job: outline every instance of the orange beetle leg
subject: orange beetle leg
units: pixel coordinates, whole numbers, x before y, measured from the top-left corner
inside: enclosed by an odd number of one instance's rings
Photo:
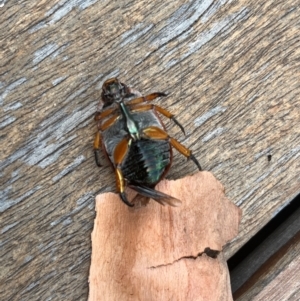
[[[158,92],[154,92],[156,93],[152,93],[146,96],[144,96],[133,99],[126,103],[126,104],[131,105],[137,104],[149,101],[151,101],[157,98],[162,96],[166,96],[166,94],[164,93]]]
[[[174,122],[181,130],[185,135],[185,132],[183,127],[178,121],[172,113],[171,113],[167,110],[159,106],[151,104],[144,104],[146,105],[133,106],[131,109],[131,111],[135,112],[144,111],[148,110],[153,109],[160,113],[166,117],[174,121]]]
[[[127,138],[123,138],[117,145],[114,151],[113,158],[114,158],[114,162],[116,166],[120,165],[124,159],[127,153],[129,145],[131,144],[131,139]]]
[[[98,130],[97,132],[94,140],[94,152],[96,164],[100,167],[102,165],[101,162],[101,158],[100,160],[101,155],[100,154],[100,150],[102,142],[101,134]]]
[[[99,120],[104,118],[108,116],[116,110],[116,108],[109,108],[111,109],[107,109],[102,112],[97,112],[95,115],[94,119],[95,121],[99,121]]]
[[[153,126],[152,126],[143,130],[144,135],[147,137],[151,139],[158,140],[168,140],[173,147],[179,152],[189,159],[191,159],[197,166],[199,170],[203,170],[202,169],[199,163],[190,150],[184,146],[175,139],[171,137],[163,130],[157,127]]]
[[[100,124],[98,127],[100,131],[104,131],[105,130],[114,124],[119,117],[119,115],[115,114],[117,115],[114,115],[103,123],[104,124]]]
[[[150,127],[144,129],[143,132],[148,138],[156,140],[166,140],[170,137],[169,136],[165,131],[160,128],[154,126],[150,126]]]
[[[118,143],[118,144],[115,149],[114,154],[113,156],[116,167],[115,171],[116,181],[117,190],[123,202],[127,205],[131,207],[135,205],[129,202],[126,196],[125,191],[125,181],[121,170],[119,166],[123,161],[128,151],[128,147],[131,143],[131,139],[125,138]]]

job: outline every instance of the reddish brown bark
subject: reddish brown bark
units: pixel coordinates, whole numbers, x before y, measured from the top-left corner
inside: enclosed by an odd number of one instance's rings
[[[90,271],[90,293],[89,300],[218,300],[232,300],[229,277],[226,262],[223,257],[222,248],[226,243],[237,235],[241,212],[238,208],[225,197],[223,187],[210,172],[201,172],[176,181],[163,180],[156,188],[183,201],[181,207],[175,208],[161,205],[151,200],[146,207],[134,208],[127,208],[115,193],[107,193],[97,196],[96,201],[97,215],[92,236],[92,261]]]

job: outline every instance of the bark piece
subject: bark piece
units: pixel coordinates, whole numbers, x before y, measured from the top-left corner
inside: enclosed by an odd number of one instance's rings
[[[183,201],[181,207],[173,208],[168,206],[164,207],[151,200],[146,207],[134,208],[127,208],[115,193],[106,193],[97,196],[96,202],[97,215],[92,236],[92,261],[90,271],[90,293],[89,300],[213,300],[232,300],[227,265],[221,252],[223,245],[237,235],[241,212],[238,208],[225,197],[223,187],[210,172],[201,172],[175,181],[164,180],[156,188]]]

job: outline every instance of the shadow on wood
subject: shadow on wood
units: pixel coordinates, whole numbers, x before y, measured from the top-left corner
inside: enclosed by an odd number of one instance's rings
[[[221,252],[224,244],[236,236],[241,215],[241,210],[228,200],[224,194],[224,188],[210,172],[200,172],[176,181],[162,181],[156,188],[161,191],[182,200],[183,204],[178,208],[164,207],[151,200],[147,206],[136,209],[127,208],[115,193],[106,193],[97,196],[96,201],[97,214],[92,235],[92,261],[90,271],[90,293],[89,300],[203,300],[232,300],[229,276],[226,262]]]
[[[265,262],[261,266],[234,294],[234,300],[240,301],[247,300],[259,301],[270,300],[279,300],[284,301],[295,300],[299,300],[300,284],[299,280],[300,274],[299,268],[300,264],[300,230],[291,239],[276,252]]]

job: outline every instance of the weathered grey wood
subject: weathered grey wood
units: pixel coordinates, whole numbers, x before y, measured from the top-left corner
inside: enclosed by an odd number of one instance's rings
[[[241,301],[251,300],[256,301],[274,300],[275,301],[298,301],[300,294],[300,247],[300,230],[295,236],[267,260],[252,276],[245,284],[234,293],[234,300]]]
[[[237,291],[252,275],[276,253],[294,237],[300,230],[300,208],[299,208],[283,223],[268,237],[252,252],[231,272],[231,284],[233,293]]]
[[[286,205],[299,191],[299,152],[300,148],[299,113],[300,73],[299,48],[300,8],[295,1],[193,1],[96,1],[51,0],[47,1],[4,1],[0,1],[0,59],[1,199],[0,300],[85,300],[87,296],[87,283],[90,258],[90,236],[94,215],[94,196],[100,191],[114,190],[114,176],[107,166],[100,169],[95,166],[91,144],[97,128],[92,118],[101,93],[101,85],[107,77],[117,76],[143,93],[162,91],[169,93],[169,97],[160,101],[161,105],[176,113],[178,118],[185,127],[188,136],[182,137],[179,129],[167,122],[169,132],[192,150],[205,169],[213,172],[226,188],[227,196],[244,210],[239,236],[226,249],[227,259]],[[195,166],[176,154],[169,178],[179,178],[196,171]],[[268,163],[267,154],[272,154],[272,160]]]

